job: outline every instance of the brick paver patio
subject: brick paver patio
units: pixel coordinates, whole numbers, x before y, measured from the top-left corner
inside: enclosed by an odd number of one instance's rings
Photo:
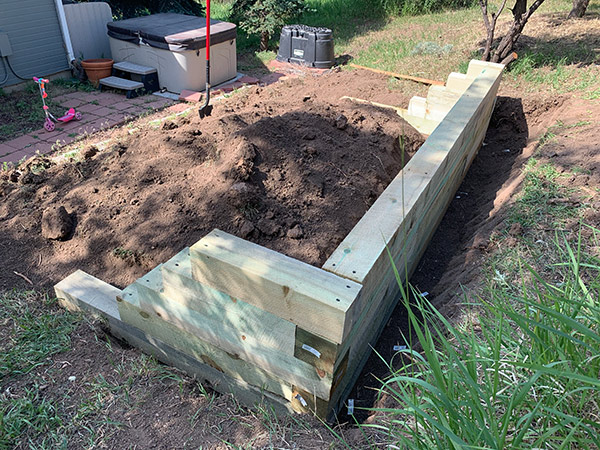
[[[143,114],[172,105],[176,101],[153,95],[149,95],[128,99],[122,94],[110,92],[82,92],[78,91],[54,98],[56,102],[60,104],[65,111],[72,107],[81,112],[84,117],[79,121],[73,120],[67,123],[56,123],[56,129],[52,132],[46,131],[40,122],[40,129],[6,142],[0,143],[0,164],[6,162],[17,162],[39,152],[43,154],[48,153],[72,142],[80,136],[92,133],[118,125]],[[64,111],[52,111],[56,116]]]

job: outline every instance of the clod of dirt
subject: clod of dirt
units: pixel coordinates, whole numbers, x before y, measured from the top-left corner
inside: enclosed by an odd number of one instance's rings
[[[239,159],[232,169],[227,175],[234,180],[247,181],[251,174],[254,166],[254,159],[256,156],[255,146],[251,143],[244,139],[239,144],[235,150],[235,154],[239,155]]]
[[[7,195],[13,190],[13,188],[11,184],[5,181],[0,181],[0,197]]]
[[[256,190],[253,185],[244,182],[240,182],[232,185],[228,191],[226,195],[228,203],[237,208],[243,208],[250,204],[256,203]]]
[[[522,235],[524,231],[523,227],[520,223],[516,222],[511,227],[509,231],[509,235],[514,237]]]
[[[8,174],[8,180],[14,183],[17,183],[21,174],[22,173],[15,169]]]
[[[339,130],[343,130],[347,128],[348,124],[348,120],[346,116],[342,114],[338,115],[335,120],[335,125]]]
[[[165,121],[162,126],[162,129],[165,130],[172,130],[178,128],[178,126],[175,122],[171,121]]]
[[[267,236],[276,236],[281,232],[281,227],[273,220],[267,218],[263,218],[258,221],[257,226],[260,232]]]
[[[307,140],[315,140],[316,136],[315,132],[311,131],[307,131],[302,137],[302,139]]]
[[[303,237],[304,233],[302,228],[300,225],[296,225],[296,226],[287,231],[287,237],[294,239],[299,239]]]
[[[248,237],[255,230],[255,226],[252,222],[248,220],[245,220],[241,223],[239,231],[239,236],[244,239]]]
[[[29,184],[38,184],[42,182],[43,181],[42,177],[31,172],[27,172],[22,174],[19,178],[19,183],[24,185]]]
[[[62,205],[58,207],[51,207],[44,210],[42,214],[42,236],[47,239],[52,240],[64,240],[70,235],[73,230],[74,224],[71,216]]]
[[[90,159],[95,156],[98,152],[99,151],[97,147],[93,145],[92,145],[83,150],[82,156],[85,158],[83,159]]]
[[[121,142],[120,142],[113,144],[109,149],[110,152],[116,152],[120,157],[124,154],[127,149],[127,145]]]

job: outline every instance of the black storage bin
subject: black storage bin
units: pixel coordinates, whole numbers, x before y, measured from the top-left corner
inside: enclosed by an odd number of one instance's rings
[[[304,25],[285,25],[282,30],[277,60],[297,64],[318,68],[331,68],[334,64],[334,49],[332,31],[326,28],[309,27]]]

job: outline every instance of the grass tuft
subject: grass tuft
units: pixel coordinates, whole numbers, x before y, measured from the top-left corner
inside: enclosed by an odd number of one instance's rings
[[[0,354],[0,379],[30,372],[36,367],[42,364],[53,354],[67,350],[70,346],[70,334],[74,329],[77,322],[76,316],[66,311],[52,308],[56,301],[42,294],[34,292],[26,292],[22,293],[16,291],[0,295],[0,320],[8,322],[11,326],[3,328],[3,350]]]
[[[600,290],[600,264],[585,262],[589,258],[582,253],[580,242],[570,243],[564,238],[557,237],[555,244],[561,262],[552,266],[555,276],[561,275],[561,283],[550,282],[521,260],[521,285],[518,292],[497,288],[488,290],[485,296],[467,298],[467,306],[478,311],[478,318],[458,327],[451,323],[432,305],[410,287],[404,290],[403,298],[417,342],[406,339],[407,349],[400,352],[402,364],[384,384],[381,393],[389,396],[394,406],[377,409],[383,416],[378,423],[368,426],[386,434],[397,447],[410,449],[451,448],[479,449],[528,448],[593,448],[600,439],[600,424],[598,415],[600,355],[600,306],[597,301]]]

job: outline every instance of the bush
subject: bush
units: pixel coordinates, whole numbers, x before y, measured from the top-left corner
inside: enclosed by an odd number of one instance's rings
[[[130,18],[157,13],[171,12],[199,16],[204,16],[205,10],[198,0],[102,0],[109,4],[112,10],[113,18],[117,20]],[[97,0],[76,0],[76,2],[99,1]]]
[[[267,50],[270,38],[274,34],[289,21],[301,14],[305,9],[304,0],[235,0],[232,6],[230,19],[239,24],[240,27],[250,34],[260,34],[261,39],[260,50]]]
[[[381,8],[386,15],[412,15],[428,13],[445,9],[468,7],[478,4],[476,0],[378,0]]]

